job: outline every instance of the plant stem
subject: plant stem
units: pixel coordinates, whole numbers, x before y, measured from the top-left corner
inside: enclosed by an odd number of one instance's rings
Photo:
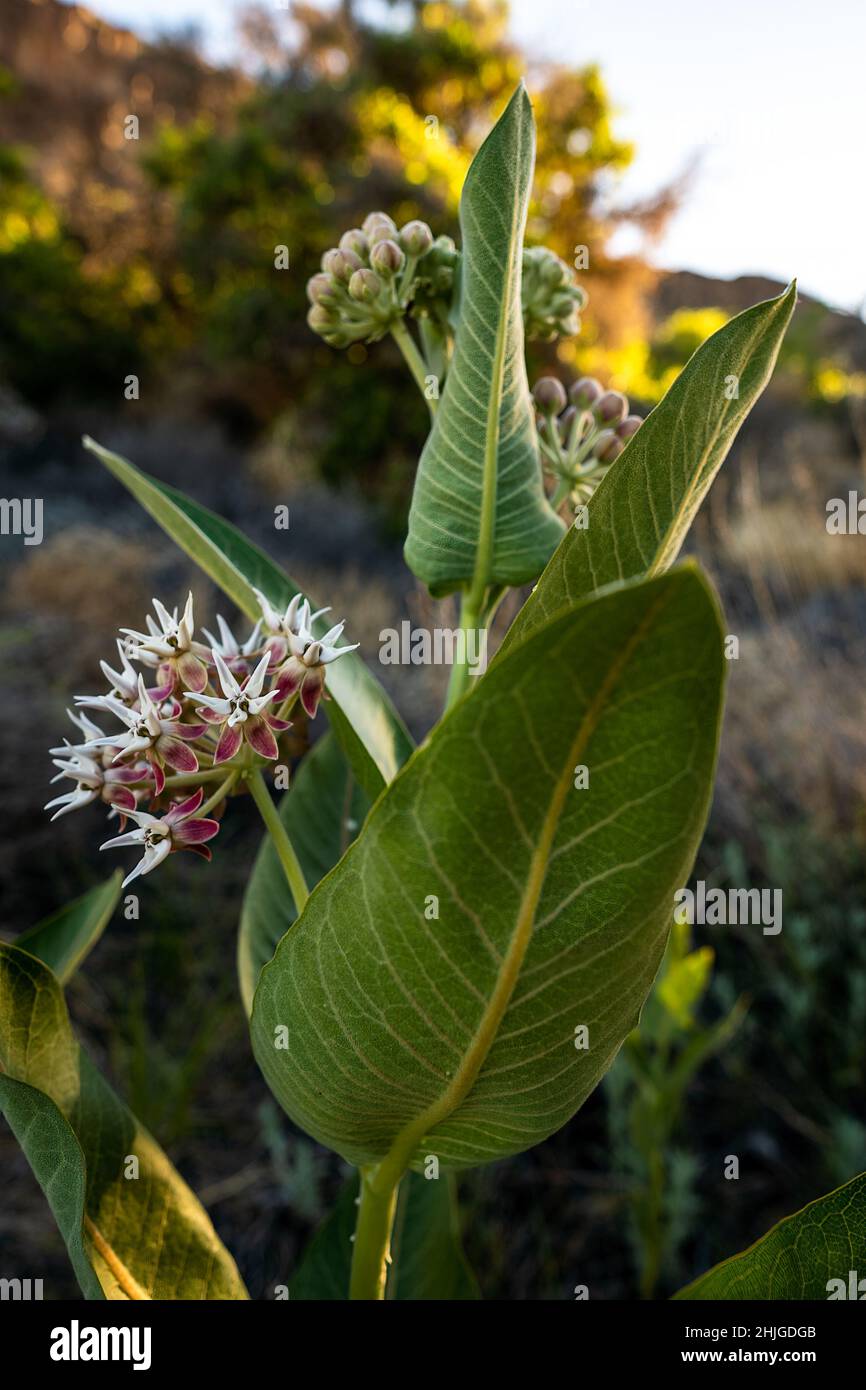
[[[309,894],[302,870],[288,834],[271,797],[260,770],[251,768],[245,776],[251,793],[276,849],[292,894],[297,914],[300,916]]]
[[[434,399],[427,398],[427,378],[428,373],[426,364],[414,340],[402,320],[396,320],[391,327],[391,334],[400,349],[418,387],[427,402],[431,417],[434,416],[438,402]]]
[[[463,660],[457,661],[453,665],[445,702],[445,711],[449,710],[466,691],[470,677],[467,657],[469,648],[468,634],[479,630],[479,613],[470,601],[470,597],[465,591],[461,597],[459,629],[462,636],[462,652]]]
[[[351,1300],[384,1300],[390,1244],[401,1174],[394,1180],[383,1173],[380,1166],[360,1169],[360,1196],[353,1248],[349,1296]]]
[[[229,792],[240,776],[240,769],[231,771],[208,800],[195,812],[198,817],[206,816]]]

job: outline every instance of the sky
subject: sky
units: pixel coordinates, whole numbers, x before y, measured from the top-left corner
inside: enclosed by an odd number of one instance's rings
[[[615,133],[637,145],[635,162],[618,185],[617,196],[624,204],[645,197],[696,163],[686,199],[652,256],[658,265],[724,277],[755,272],[786,281],[796,274],[802,288],[836,307],[862,313],[866,300],[866,187],[861,150],[866,129],[866,3],[862,0],[568,0],[511,0],[512,31],[530,55],[575,64],[599,62],[616,114]],[[200,26],[210,58],[228,63],[234,58],[233,0],[85,0],[89,10],[146,35],[190,23]],[[280,9],[279,0],[259,0]]]

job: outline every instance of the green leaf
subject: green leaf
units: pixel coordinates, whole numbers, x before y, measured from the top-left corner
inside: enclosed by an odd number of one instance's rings
[[[532,178],[535,136],[531,105],[522,83],[472,162],[461,194],[460,219],[463,244],[461,300],[454,353],[431,432],[420,459],[411,508],[405,555],[408,566],[438,595],[479,580],[485,584],[521,584],[537,577],[562,535],[563,525],[545,500],[524,359],[521,296],[522,244]]]
[[[588,526],[568,531],[503,642],[500,655],[559,611],[614,582],[663,573],[674,563],[689,528],[744,419],[768,383],[797,297],[794,283],[779,297],[750,307],[716,332],[696,351],[668,392],[635,434],[588,503]],[[734,380],[739,394],[732,396]]]
[[[255,1055],[274,1094],[295,1122],[358,1166],[387,1158],[395,1169],[436,1154],[443,1166],[469,1166],[525,1150],[563,1125],[592,1091],[637,1020],[664,951],[676,890],[687,878],[707,812],[715,763],[725,661],[716,602],[696,567],[686,566],[665,577],[617,590],[561,616],[493,666],[473,694],[456,705],[374,806],[358,839],[313,894],[260,977],[250,1024]],[[589,1027],[589,1050],[575,1047],[575,1028]],[[578,765],[589,767],[589,788],[573,786]]]
[[[299,588],[274,561],[233,526],[175,489],[150,478],[130,463],[85,436],[84,443],[192,560],[214,581],[252,622],[261,614],[252,588],[261,589],[276,608],[285,608]],[[328,690],[333,700],[324,707],[359,781],[373,799],[390,780],[412,749],[411,738],[389,699],[357,653],[350,653],[328,667]],[[320,620],[316,631],[323,632],[326,625]]]
[[[356,835],[369,809],[369,801],[355,780],[333,735],[327,733],[303,759],[291,789],[280,799],[280,814],[300,861],[306,883],[311,890],[336,863]],[[296,918],[292,895],[287,892],[285,875],[270,836],[265,834],[248,882],[242,906],[238,948],[238,968],[241,993],[247,1013],[251,1012],[253,994],[263,965],[272,959],[277,943]]]
[[[747,1250],[724,1261],[675,1294],[676,1300],[808,1300],[861,1297],[857,1287],[858,1278],[866,1277],[866,1172],[834,1191],[814,1201],[796,1213],[782,1220]]]
[[[109,879],[18,936],[14,944],[40,959],[57,977],[61,985],[66,984],[98,941],[111,918],[120,894],[122,872],[116,871]]]
[[[245,1299],[247,1295],[232,1258],[220,1242],[204,1210],[158,1146],[117,1097],[75,1041],[58,980],[43,963],[19,948],[0,944],[0,1108],[17,1137],[48,1200],[65,1241],[82,1290],[87,1299]],[[138,1160],[138,1177],[133,1177],[132,1156]]]
[[[452,1176],[445,1174],[434,1180],[409,1172],[401,1185],[391,1245],[392,1262],[389,1268],[386,1298],[402,1301],[477,1300],[480,1296],[476,1282],[463,1253],[457,1220],[456,1187]],[[342,1188],[334,1209],[313,1238],[289,1287],[292,1300],[347,1300],[359,1186],[358,1174],[354,1174]]]

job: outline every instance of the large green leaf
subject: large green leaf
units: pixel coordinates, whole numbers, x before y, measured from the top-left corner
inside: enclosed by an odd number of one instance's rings
[[[74,1040],[59,981],[40,960],[17,947],[0,945],[0,1109],[17,1137],[48,1200],[66,1244],[83,1293],[90,1299],[244,1299],[248,1296],[232,1259],[220,1242],[204,1210],[158,1146],[117,1097]]]
[[[472,695],[457,704],[374,806],[358,839],[314,893],[261,975],[250,1023],[255,1054],[272,1090],[296,1123],[358,1165],[384,1159],[421,1166],[427,1153],[454,1167],[488,1161],[529,1148],[562,1125],[593,1089],[637,1020],[664,951],[675,891],[687,877],[707,812],[717,746],[724,668],[718,608],[699,571],[689,565],[664,577],[618,590],[566,613],[496,663]],[[575,1048],[575,1028],[589,1027],[589,1050]],[[589,788],[574,787],[576,766],[589,767]]]
[[[368,799],[355,780],[334,736],[327,733],[304,758],[291,788],[280,800],[280,814],[300,861],[306,883],[311,890],[337,862],[356,835],[369,809]],[[242,906],[238,948],[238,967],[241,995],[248,1014],[251,1010],[253,994],[262,968],[272,958],[276,945],[296,917],[293,899],[287,888],[284,872],[270,836],[265,834],[248,882]]]
[[[866,1291],[866,1283],[858,1290],[859,1279],[866,1279],[866,1172],[834,1191],[814,1201],[796,1213],[782,1220],[747,1250],[720,1263],[673,1296],[680,1300],[826,1300],[832,1297],[861,1299]]]
[[[39,959],[51,969],[62,985],[67,983],[98,940],[110,920],[120,894],[122,873],[118,870],[106,881],[18,936],[14,944]]]
[[[457,1221],[456,1195],[453,1175],[444,1174],[435,1180],[410,1172],[401,1185],[392,1239],[386,1298],[403,1301],[472,1300],[479,1298],[478,1286],[463,1254]],[[346,1182],[330,1215],[314,1236],[289,1287],[292,1299],[339,1301],[348,1299],[353,1234],[355,1229],[359,1180],[356,1174]]]
[[[182,549],[218,585],[247,617],[254,621],[261,613],[252,588],[259,588],[277,608],[286,606],[299,588],[271,558],[244,537],[234,526],[169,486],[152,479],[124,459],[85,437],[84,443]],[[328,690],[333,699],[324,708],[362,786],[375,798],[412,750],[411,739],[390,700],[357,653],[349,653],[328,668]],[[324,631],[323,619],[316,630]]]
[[[481,549],[486,583],[520,584],[538,576],[562,535],[562,524],[546,501],[542,484],[524,357],[521,294],[522,243],[534,164],[534,126],[530,102],[522,84],[473,160],[461,194],[460,219],[463,244],[461,297],[454,355],[431,431],[420,460],[411,509],[405,554],[408,565],[435,593],[447,593],[471,581]]]
[[[687,532],[744,419],[768,382],[796,300],[796,287],[792,284],[780,297],[753,306],[724,325],[696,351],[666,395],[634,435],[589,502],[587,527],[570,528],[504,640],[501,653],[564,608],[613,582],[662,573],[674,563]]]

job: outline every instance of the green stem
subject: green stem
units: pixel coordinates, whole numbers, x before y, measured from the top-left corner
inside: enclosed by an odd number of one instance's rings
[[[427,398],[427,366],[414,340],[401,319],[395,321],[391,326],[390,331],[404,358],[422,395],[427,403],[432,418],[435,414],[438,402],[434,399]]]
[[[309,895],[303,872],[287,832],[268,790],[261,772],[257,769],[250,769],[246,778],[253,798],[274,844],[292,894],[297,914],[300,915]]]
[[[360,1192],[357,1221],[353,1245],[350,1284],[350,1300],[383,1300],[390,1256],[390,1244],[401,1174],[394,1179],[384,1172],[381,1166],[360,1169]]]

